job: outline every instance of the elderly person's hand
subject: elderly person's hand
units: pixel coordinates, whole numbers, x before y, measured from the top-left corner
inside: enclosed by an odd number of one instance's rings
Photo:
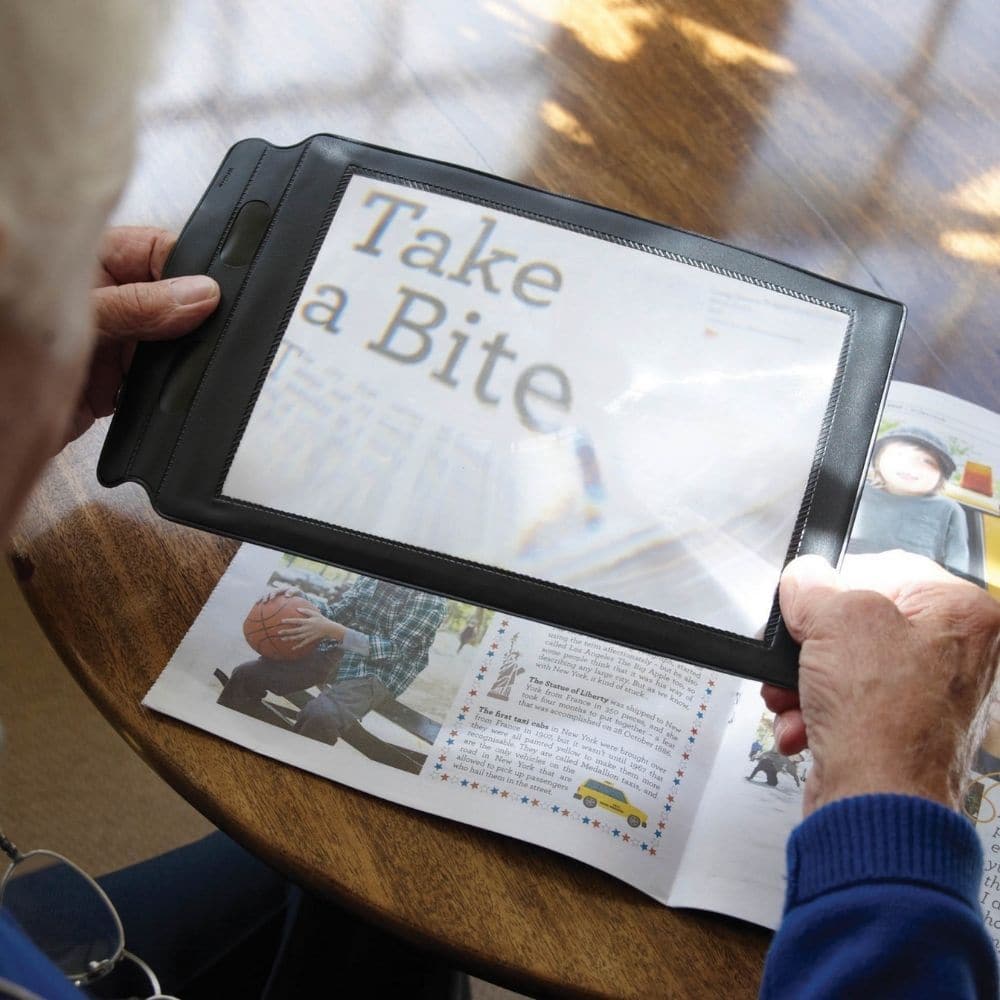
[[[140,227],[119,227],[108,230],[103,236],[98,251],[99,268],[92,299],[97,339],[87,378],[66,434],[64,443],[76,438],[90,427],[96,419],[113,413],[118,391],[130,365],[138,341],[168,339],[190,332],[206,319],[219,303],[219,288],[215,281],[201,275],[162,279],[163,268],[176,240],[173,234],[161,229]]]
[[[137,341],[178,336],[197,327],[217,306],[220,294],[216,283],[204,275],[162,280],[162,268],[175,239],[168,232],[149,228],[110,229],[100,243],[96,281],[89,279],[89,244],[81,242],[85,234],[75,233],[73,253],[62,246],[54,248],[52,267],[45,267],[45,252],[22,232],[6,231],[0,223],[0,425],[12,430],[0,435],[0,536],[4,540],[44,463],[65,444],[82,433],[99,417],[110,414]]]
[[[956,578],[925,558],[897,551],[878,555],[848,557],[839,576],[818,557],[800,557],[785,569],[778,596],[788,631],[801,645],[798,693],[765,684],[762,694],[769,709],[777,713],[775,736],[780,752],[792,755],[809,745],[814,761],[805,790],[804,815],[837,798],[887,791],[921,796],[958,808],[961,787],[975,744],[972,725],[992,685],[1000,651],[1000,605],[978,587]]]

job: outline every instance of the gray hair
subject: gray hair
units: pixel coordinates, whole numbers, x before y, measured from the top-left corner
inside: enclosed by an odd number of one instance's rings
[[[45,341],[56,359],[65,360],[89,349],[91,320],[85,294],[94,274],[93,248],[128,174],[134,145],[136,92],[151,61],[153,27],[164,24],[165,4],[140,0],[6,0],[0,40],[0,131],[4,146],[0,162],[0,314],[20,334]]]

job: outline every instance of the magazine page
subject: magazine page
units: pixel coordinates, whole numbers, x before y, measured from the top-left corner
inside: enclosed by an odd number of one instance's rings
[[[722,912],[774,929],[780,921],[785,892],[785,844],[790,833],[801,819],[803,790],[811,763],[809,751],[789,757],[779,753],[774,744],[773,715],[765,709],[757,682],[743,681],[722,742],[712,766],[667,904]]]
[[[997,600],[1000,596],[1000,414],[917,385],[894,385],[880,441],[905,438],[907,432],[914,430],[935,435],[939,441],[928,440],[924,446],[933,453],[933,444],[945,444],[945,480],[937,494],[962,516],[952,518],[947,531],[938,527],[938,560],[985,586]],[[984,850],[984,872],[980,899],[985,925],[1000,954],[1000,692],[993,690],[984,736],[975,756],[965,791],[964,807],[979,836]],[[884,473],[890,476],[903,474],[893,466],[890,454]],[[923,547],[902,545],[930,555],[925,538],[916,539]]]
[[[941,392],[913,384],[897,382],[892,384],[847,554],[904,549],[925,555],[1000,595],[1000,415]],[[810,766],[808,751],[791,759],[776,752],[773,739],[773,716],[764,710],[757,684],[744,682],[707,784],[668,903],[722,911],[775,928],[783,904],[786,838],[801,816],[801,794]],[[982,898],[984,918],[1000,953],[1000,696],[993,696],[989,726],[969,780],[965,806],[981,837],[986,859]]]
[[[143,703],[265,755],[395,802],[540,844],[601,868],[664,902],[739,684],[735,679],[486,610],[245,544]]]
[[[988,588],[994,597],[1000,598],[1000,414],[933,389],[909,383],[892,383],[847,554],[902,549],[926,556]]]

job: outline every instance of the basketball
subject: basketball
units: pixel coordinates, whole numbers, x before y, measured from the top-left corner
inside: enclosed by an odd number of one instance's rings
[[[280,635],[285,626],[283,620],[299,617],[299,609],[316,607],[303,597],[279,594],[269,600],[253,605],[243,624],[243,631],[246,641],[255,652],[269,659],[291,661],[302,659],[315,649],[316,642],[294,649],[292,638]]]

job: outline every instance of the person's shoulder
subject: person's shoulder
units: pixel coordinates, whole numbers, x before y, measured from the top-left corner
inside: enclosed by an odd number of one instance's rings
[[[358,576],[343,593],[338,601],[332,603],[339,603],[356,598],[360,596],[367,596],[374,592],[378,583],[376,579],[364,576]]]
[[[946,510],[954,514],[964,515],[963,507],[955,500],[941,493],[937,493],[925,498],[932,506],[942,511]]]
[[[440,595],[427,592],[419,592],[421,594],[424,607],[430,609],[443,611],[447,604],[448,599]]]

